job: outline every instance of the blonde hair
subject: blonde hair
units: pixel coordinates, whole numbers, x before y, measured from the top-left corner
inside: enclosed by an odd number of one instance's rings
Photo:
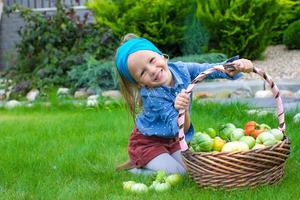
[[[133,119],[135,119],[135,117],[138,112],[142,107],[142,103],[139,92],[140,87],[137,83],[133,83],[129,82],[126,78],[122,77],[118,71],[117,75],[118,73],[119,84],[121,93],[123,96],[126,102],[126,107],[131,115],[132,115]],[[129,33],[124,36],[121,41],[121,45],[130,39],[139,38],[138,36],[132,33]]]

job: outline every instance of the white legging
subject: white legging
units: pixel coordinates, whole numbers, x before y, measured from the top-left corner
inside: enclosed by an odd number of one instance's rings
[[[164,170],[167,174],[171,174],[176,173],[183,174],[186,172],[183,161],[181,155],[180,151],[181,150],[177,151],[172,154],[164,153],[159,155],[150,161],[142,168],[134,168],[130,170],[128,170],[132,173],[137,174],[142,174],[149,175],[159,170]]]

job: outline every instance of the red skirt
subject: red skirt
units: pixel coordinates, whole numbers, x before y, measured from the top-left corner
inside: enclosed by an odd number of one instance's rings
[[[128,150],[129,156],[132,163],[135,167],[139,168],[143,167],[150,161],[157,156],[163,153],[166,153],[171,154],[181,149],[180,148],[179,142],[177,138],[163,138],[155,136],[146,136],[139,132],[140,131],[136,128],[135,128],[132,133],[129,139]]]

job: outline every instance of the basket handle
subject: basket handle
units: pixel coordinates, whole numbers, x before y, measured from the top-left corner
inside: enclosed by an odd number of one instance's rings
[[[253,72],[257,74],[263,78],[270,86],[273,94],[275,98],[277,110],[277,115],[279,123],[279,125],[278,129],[284,133],[285,131],[285,126],[284,109],[282,101],[280,96],[278,87],[276,85],[270,76],[262,70],[258,68],[254,67]],[[202,72],[195,78],[187,88],[185,92],[189,94],[191,93],[194,86],[202,81],[210,74],[216,71],[224,71],[225,69],[225,65],[217,65]],[[178,116],[179,136],[179,141],[181,149],[181,151],[185,151],[189,148],[185,140],[184,127],[185,114],[184,116],[185,110],[180,108]]]

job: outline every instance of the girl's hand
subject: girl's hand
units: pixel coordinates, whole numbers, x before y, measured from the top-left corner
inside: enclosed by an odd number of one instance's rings
[[[240,59],[233,61],[233,62],[226,66],[226,63],[225,66],[225,73],[230,74],[228,75],[233,76],[238,73],[241,72],[249,73],[253,71],[253,64],[250,60],[246,59]]]
[[[190,99],[190,95],[188,94],[184,91],[183,91],[177,95],[175,100],[174,105],[177,110],[183,109],[188,110],[189,108]]]

